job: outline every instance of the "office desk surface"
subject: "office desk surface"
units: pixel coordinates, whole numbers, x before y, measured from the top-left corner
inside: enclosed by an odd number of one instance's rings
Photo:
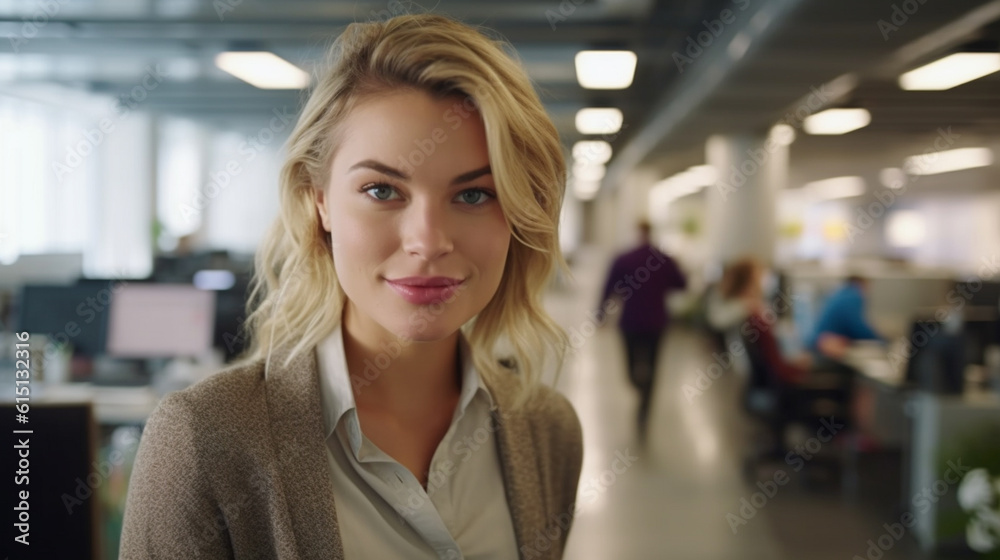
[[[150,386],[130,387],[96,386],[89,383],[68,383],[55,385],[37,384],[32,386],[31,403],[42,403],[92,402],[97,422],[103,424],[139,424],[145,421],[158,403],[160,397]]]
[[[864,377],[893,389],[901,388],[905,382],[905,354],[894,360],[890,358],[890,353],[895,351],[895,349],[890,350],[879,344],[871,344],[863,343],[852,345],[843,360],[844,364],[856,370]]]

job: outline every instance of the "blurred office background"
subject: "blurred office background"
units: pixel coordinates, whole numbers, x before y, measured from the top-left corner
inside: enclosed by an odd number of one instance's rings
[[[1000,555],[1000,438],[1000,336],[997,323],[1000,287],[1000,1],[957,0],[623,0],[379,2],[228,0],[0,0],[0,309],[4,413],[15,417],[15,332],[32,333],[32,488],[51,487],[50,499],[32,501],[32,541],[75,558],[115,558],[128,477],[144,420],[162,396],[213,374],[247,343],[240,330],[255,247],[277,211],[277,177],[285,141],[329,43],[349,23],[429,10],[490,28],[511,42],[560,132],[571,169],[560,235],[574,276],[554,278],[546,304],[575,341],[557,386],[574,403],[583,425],[586,451],[578,514],[565,557],[575,559],[977,558]],[[850,371],[850,401],[835,414],[846,427],[830,441],[818,441],[814,423],[791,423],[787,436],[809,460],[761,457],[755,443],[774,417],[746,405],[749,386],[756,375],[737,329],[712,329],[705,318],[706,297],[730,262],[749,255],[768,265],[767,297],[790,302],[776,318],[775,331],[787,356],[801,352],[826,299],[850,273],[868,277],[867,316],[887,344],[854,348],[840,364]],[[677,260],[690,282],[668,300],[675,319],[662,350],[646,443],[635,434],[636,394],[627,381],[623,343],[612,325],[597,329],[594,313],[610,259],[636,242],[635,223],[649,219],[656,244]],[[228,53],[251,53],[251,75],[237,76]]]

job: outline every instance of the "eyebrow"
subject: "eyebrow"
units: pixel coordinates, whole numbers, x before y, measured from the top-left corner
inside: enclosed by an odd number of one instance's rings
[[[410,177],[398,170],[375,160],[367,159],[350,166],[348,172],[361,168],[366,168],[374,170],[403,181],[409,181]],[[490,165],[487,165],[481,168],[461,174],[456,177],[451,181],[451,186],[461,184],[492,173]]]

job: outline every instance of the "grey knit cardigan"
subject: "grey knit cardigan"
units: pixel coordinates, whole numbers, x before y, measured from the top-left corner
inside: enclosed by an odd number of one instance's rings
[[[190,387],[164,396],[147,421],[130,479],[121,538],[120,559],[226,559],[327,560],[344,558],[327,455],[321,408],[318,366],[315,351],[303,352],[285,367],[286,352],[274,349],[265,378],[263,359],[226,369]],[[561,393],[542,385],[525,407],[515,411],[510,408],[519,383],[515,372],[484,380],[497,403],[491,413],[509,506],[521,559],[560,559],[576,509],[575,503],[582,462],[582,429],[574,409]]]

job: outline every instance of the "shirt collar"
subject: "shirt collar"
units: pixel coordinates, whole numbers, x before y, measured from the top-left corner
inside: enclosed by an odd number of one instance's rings
[[[344,349],[342,328],[339,324],[326,338],[319,342],[316,348],[320,379],[321,401],[323,410],[325,431],[327,438],[331,435],[342,417],[349,411],[356,409],[356,405],[346,363],[346,355]],[[459,356],[462,372],[462,385],[457,409],[453,421],[464,414],[469,405],[478,394],[482,394],[490,408],[495,408],[493,397],[473,364],[470,346],[463,333],[459,329]],[[376,367],[369,362],[369,367]]]

